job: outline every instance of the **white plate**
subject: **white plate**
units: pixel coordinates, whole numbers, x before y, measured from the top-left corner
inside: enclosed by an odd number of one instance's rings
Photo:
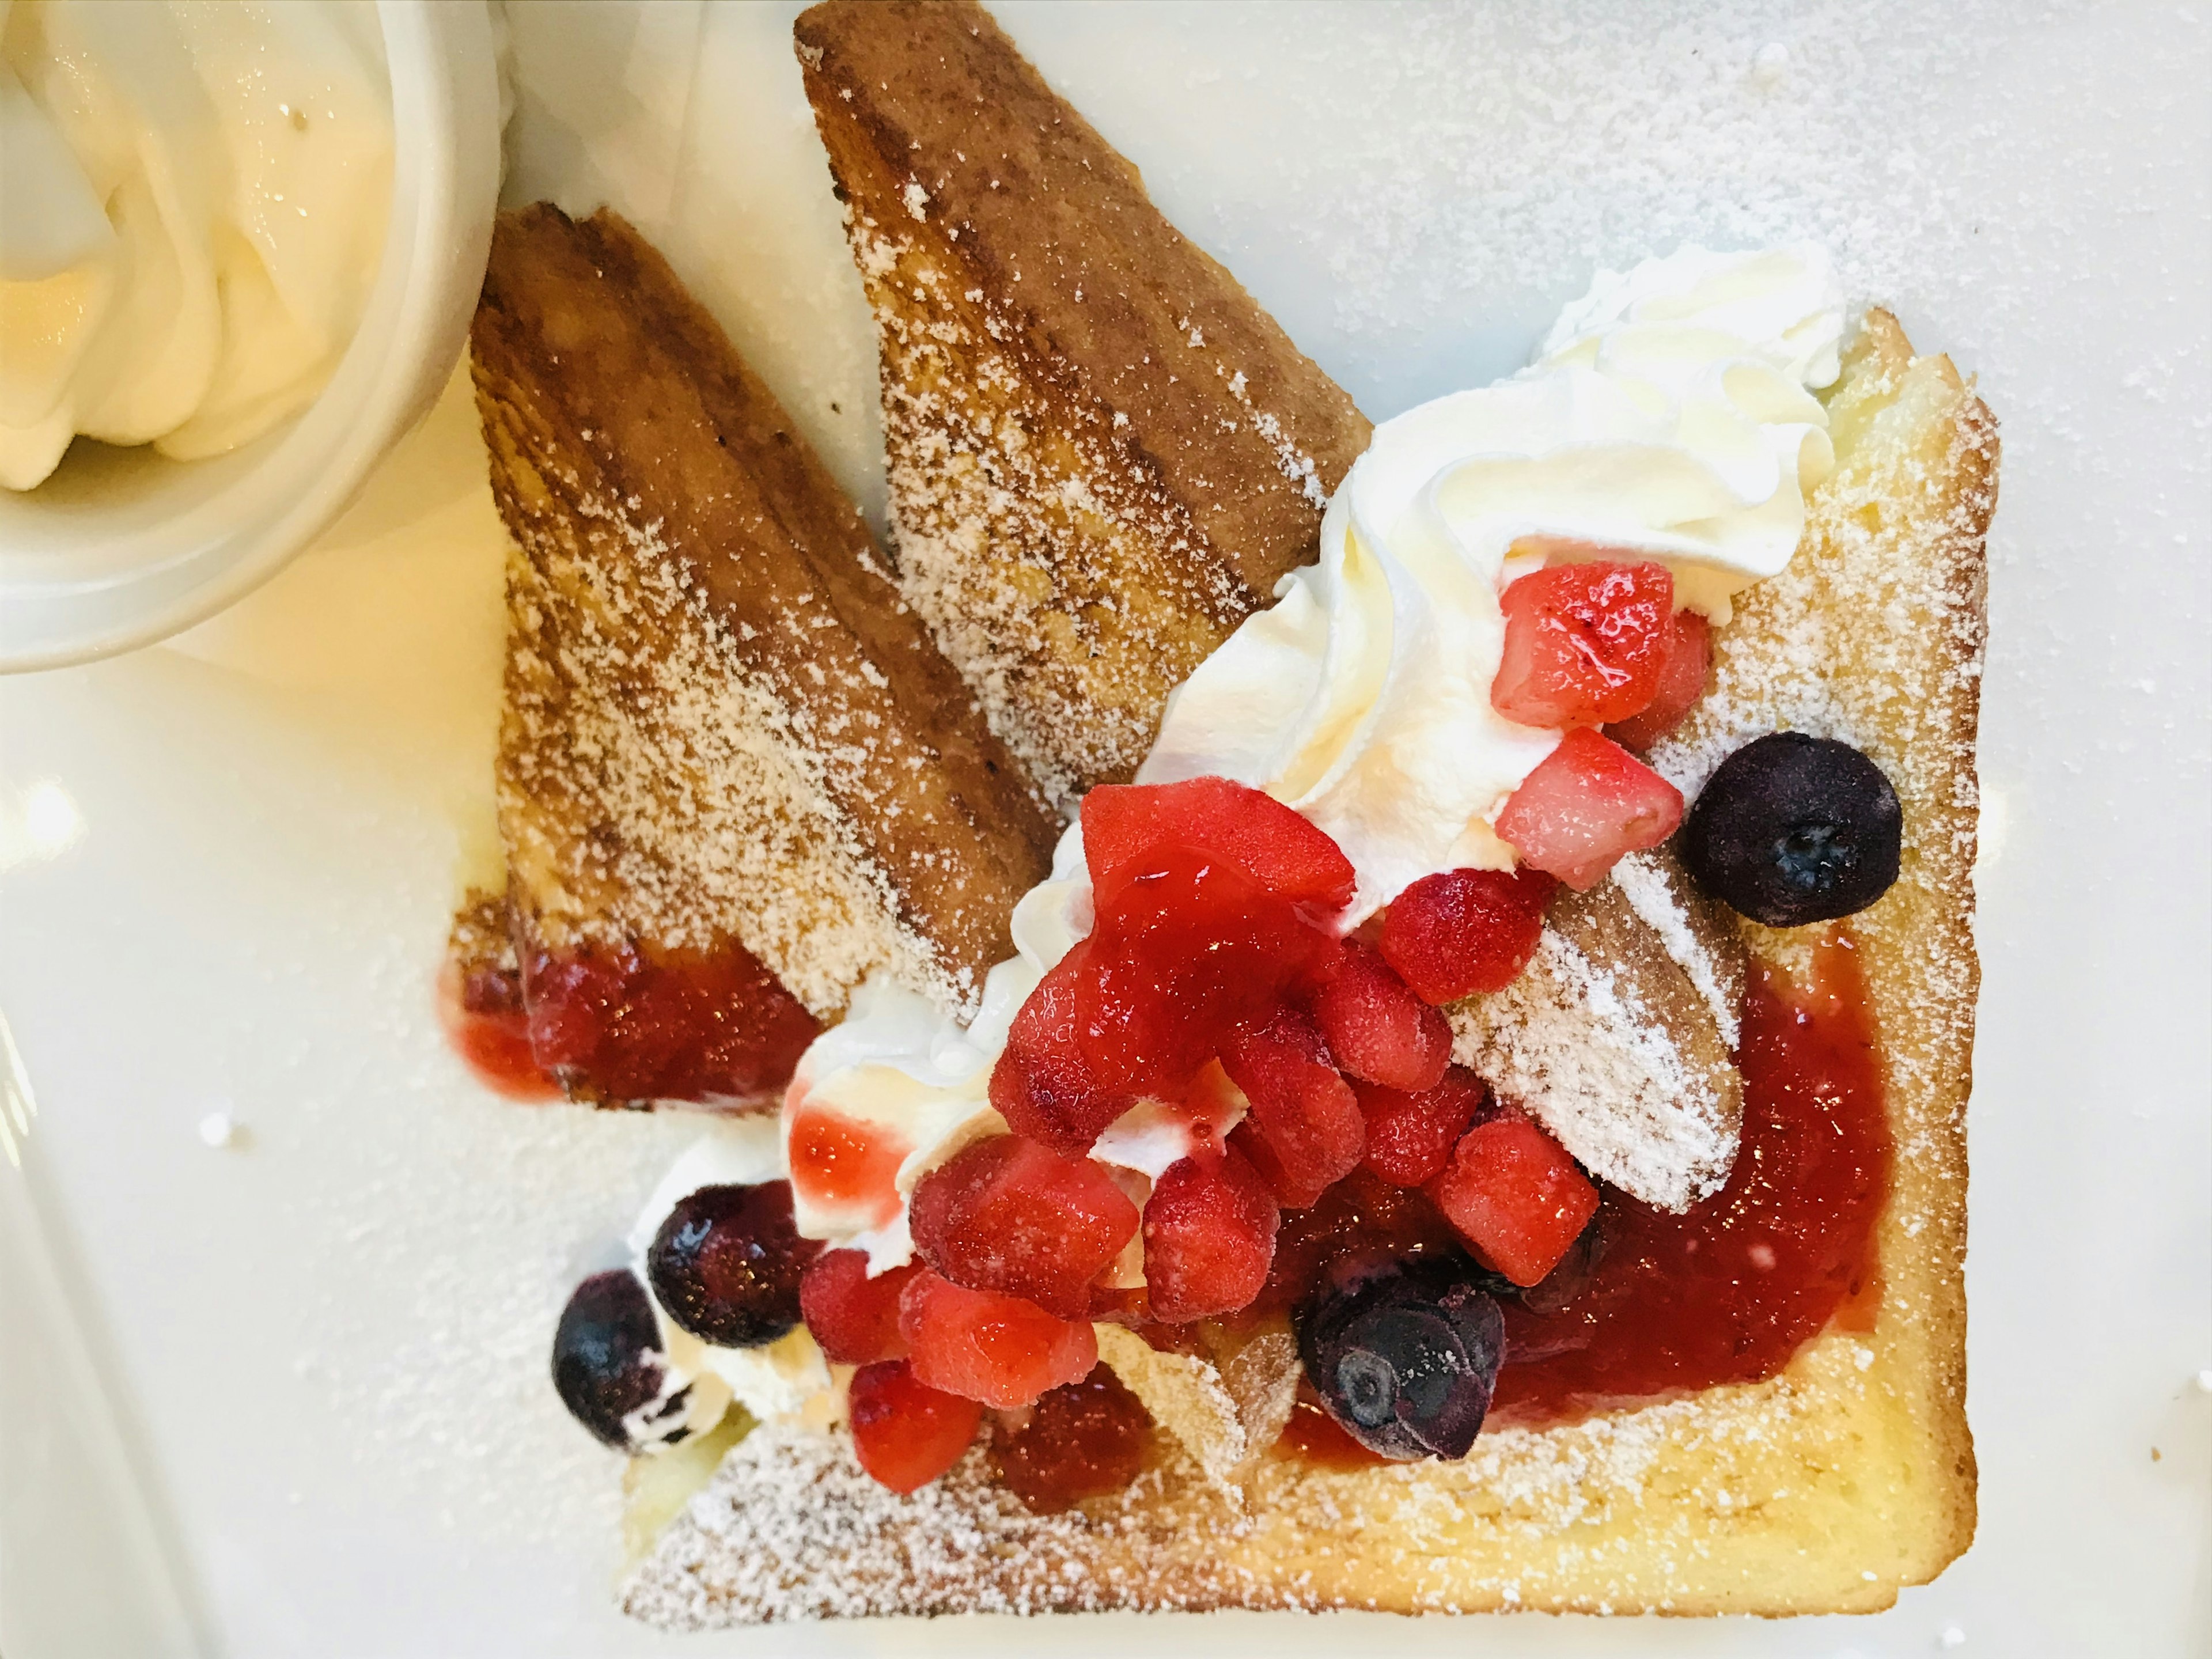
[[[1903,3],[1822,9],[1525,8],[1002,7],[1015,38],[1146,173],[1170,216],[1224,260],[1372,415],[1510,368],[1589,272],[1696,236],[1726,243],[1822,235],[1854,282],[1973,374],[2004,423],[2004,495],[1995,537],[1984,765],[1997,805],[1980,923],[1986,971],[1973,1127],[1972,1407],[1983,1467],[1981,1539],[1961,1564],[1880,1618],[1767,1625],[1258,1620],[837,1627],[702,1639],[694,1653],[1112,1652],[1164,1639],[1225,1652],[1918,1655],[1956,1628],[1968,1654],[2179,1656],[2212,1649],[2212,1401],[2193,1382],[2212,1361],[2212,860],[2208,860],[2208,318],[2212,318],[2212,60],[2202,13]],[[40,1105],[30,1146],[103,1378],[208,1650],[237,1656],[571,1656],[676,1651],[611,1610],[618,1466],[566,1419],[544,1379],[547,1335],[572,1278],[608,1244],[685,1131],[680,1121],[502,1105],[471,1087],[439,1041],[428,989],[459,872],[484,844],[498,648],[498,546],[465,398],[453,396],[327,544],[236,611],[170,648],[0,685],[0,995]],[[863,497],[878,502],[871,343],[787,46],[788,8],[515,8],[522,89],[514,186],[583,206],[607,193],[656,236]],[[0,1645],[12,1659],[156,1652],[162,1602],[156,1553],[71,1542],[100,1488],[30,1456],[100,1458],[100,1424],[70,1399],[81,1439],[45,1438],[21,1388],[67,1358],[33,1334],[23,1255],[0,1280]],[[222,1109],[242,1131],[230,1149],[204,1148],[197,1126]],[[0,1171],[0,1206],[21,1223],[25,1186]],[[21,1555],[24,1517],[47,1517],[38,1559]]]

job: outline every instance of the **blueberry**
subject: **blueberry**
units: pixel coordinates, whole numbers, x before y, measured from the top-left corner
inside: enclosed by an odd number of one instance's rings
[[[1605,1253],[1606,1240],[1603,1230],[1603,1206],[1549,1273],[1535,1285],[1515,1291],[1521,1303],[1534,1313],[1547,1314],[1559,1312],[1574,1304],[1591,1285]]]
[[[1496,1300],[1480,1287],[1480,1269],[1464,1257],[1445,1255],[1395,1259],[1370,1255],[1344,1258],[1333,1266],[1296,1321],[1304,1368],[1328,1411],[1360,1444],[1392,1461],[1463,1457],[1471,1447],[1488,1408],[1504,1348],[1503,1318]]]
[[[689,1388],[669,1392],[658,1326],[643,1284],[627,1268],[596,1273],[578,1285],[562,1311],[553,1343],[552,1373],[556,1390],[575,1418],[607,1445],[631,1453],[684,1438]]]
[[[1761,738],[1733,752],[1717,769],[1687,815],[1678,844],[1683,862],[1703,889],[1754,921],[1778,927],[1848,916],[1871,905],[1896,881],[1899,868],[1903,817],[1897,793],[1881,771],[1860,751],[1844,743],[1786,731]]]
[[[783,1336],[800,1321],[799,1285],[804,1270],[823,1247],[796,1234],[789,1183],[779,1181],[753,1185],[720,1185],[701,1188],[678,1201],[659,1230],[647,1255],[647,1276],[660,1306],[678,1325],[710,1344],[727,1347],[761,1346]]]

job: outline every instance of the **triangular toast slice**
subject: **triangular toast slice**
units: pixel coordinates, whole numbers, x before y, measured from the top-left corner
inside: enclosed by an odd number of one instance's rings
[[[994,726],[1058,797],[1127,778],[1151,744],[1167,694],[1248,615],[1270,603],[1279,578],[1314,556],[1322,505],[1368,441],[1371,424],[1220,264],[1177,232],[1151,203],[1137,170],[1048,87],[979,5],[831,0],[797,20],[796,46],[879,332],[895,556],[901,587],[983,702]]]
[[[956,1012],[973,1004],[986,969],[1006,954],[1012,902],[1046,872],[1057,819],[885,576],[871,532],[771,395],[652,248],[611,212],[576,222],[542,204],[501,216],[471,345],[495,500],[512,537],[506,701],[497,770],[499,809],[534,1040],[555,1047],[572,1093],[749,1099],[779,1091],[799,1047],[878,969]],[[724,1026],[708,1076],[664,1075],[648,1063],[655,1030],[696,1016]]]

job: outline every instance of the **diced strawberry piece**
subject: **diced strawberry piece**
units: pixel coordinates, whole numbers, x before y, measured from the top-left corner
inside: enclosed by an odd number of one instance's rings
[[[1656,690],[1672,642],[1672,574],[1660,564],[1597,562],[1553,566],[1515,580],[1499,598],[1505,624],[1500,666],[1492,686],[1492,705],[1508,719],[1532,727],[1577,728],[1629,719],[1647,706]]]
[[[1279,1219],[1278,1201],[1266,1182],[1244,1157],[1232,1148],[1222,1155],[1185,1158],[1170,1166],[1156,1183],[1143,1212],[1145,1271],[1152,1316],[1159,1322],[1178,1323],[1239,1310],[1253,1302],[1267,1281]]]
[[[1079,990],[1087,977],[1091,940],[1080,942],[1043,977],[1012,1020],[1005,1049],[994,1068],[988,1089],[990,1103],[1015,1132],[1074,1156],[1087,1152],[1105,1127],[1135,1103],[1133,1094],[1100,1085],[1084,1050],[1079,1034]]]
[[[1351,863],[1328,836],[1291,809],[1260,791],[1218,777],[1205,776],[1174,784],[1106,786],[1092,790],[1082,801],[1081,819],[1086,861],[1097,903],[1111,904],[1127,878],[1152,866],[1157,854],[1176,848],[1228,861],[1285,902],[1335,910],[1351,902],[1356,878]]]
[[[1416,994],[1375,948],[1348,939],[1320,972],[1310,1001],[1310,1011],[1338,1066],[1350,1077],[1415,1092],[1435,1085],[1443,1075],[1451,1051],[1451,1030],[1443,1015]]]
[[[1094,1076],[1106,1089],[1178,1099],[1231,1030],[1264,1020],[1289,985],[1331,947],[1328,936],[1234,866],[1203,854],[1175,848],[1126,881],[1116,897],[1100,911],[1077,993],[1081,1048]]]
[[[958,1462],[975,1436],[983,1408],[976,1401],[935,1389],[917,1380],[907,1361],[895,1360],[867,1364],[853,1376],[848,1391],[848,1411],[856,1455],[864,1469],[879,1483],[901,1494],[910,1493],[943,1474]]]
[[[1382,919],[1379,953],[1423,1000],[1441,1006],[1473,994],[1502,989],[1520,975],[1538,946],[1545,907],[1558,884],[1553,876],[1525,866],[1514,872],[1461,868],[1422,878],[1394,898]]]
[[[1262,1028],[1234,1033],[1219,1056],[1224,1070],[1249,1100],[1250,1115],[1232,1135],[1232,1145],[1245,1152],[1287,1209],[1311,1205],[1328,1186],[1358,1164],[1364,1151],[1364,1122],[1352,1090],[1334,1067],[1319,1033],[1304,1017],[1285,1006]]]
[[[1601,880],[1622,855],[1659,844],[1675,830],[1683,813],[1682,795],[1671,783],[1596,732],[1580,729],[1571,732],[1530,773],[1497,817],[1496,832],[1516,848],[1528,864],[1557,877],[1576,890],[1586,890]]]
[[[974,1141],[919,1182],[909,1200],[909,1224],[916,1250],[931,1268],[956,1285],[1019,1297],[1064,1318],[1085,1317],[1090,1307],[1089,1284],[1110,1264],[1139,1228],[1139,1213],[1103,1166],[1085,1158],[1068,1158],[1018,1134]]]
[[[1434,1088],[1414,1094],[1370,1084],[1354,1085],[1365,1121],[1364,1167],[1397,1187],[1412,1188],[1423,1186],[1443,1170],[1459,1141],[1476,1120],[1489,1112],[1492,1105],[1489,1087],[1470,1070],[1453,1066]]]
[[[899,1267],[870,1278],[866,1253],[854,1249],[827,1251],[809,1266],[799,1286],[803,1322],[828,1359],[842,1364],[865,1364],[905,1358],[909,1347],[898,1326],[899,1297],[917,1268]]]
[[[1050,1389],[1081,1379],[1098,1362],[1096,1339],[1089,1322],[1061,1320],[1020,1297],[960,1287],[925,1269],[916,1273],[901,1296],[900,1328],[913,1348],[910,1361],[915,1378],[928,1386],[1003,1410],[1029,1405]]]
[[[1448,1166],[1425,1189],[1433,1202],[1482,1258],[1518,1285],[1533,1285],[1543,1279],[1572,1245],[1597,1209],[1600,1196],[1595,1187],[1557,1142],[1520,1113],[1509,1110],[1475,1126],[1461,1139]]]
[[[1034,1514],[1061,1513],[1085,1498],[1106,1495],[1127,1487],[1142,1470],[1152,1437],[1152,1420],[1139,1399],[1103,1364],[1082,1381],[1051,1390],[1038,1401],[1019,1428],[1001,1425],[993,1437],[993,1461],[1000,1481]]]
[[[1671,647],[1652,697],[1640,713],[1607,726],[1607,735],[1625,747],[1640,753],[1672,732],[1705,694],[1711,665],[1711,629],[1706,618],[1694,611],[1685,610],[1675,613]]]

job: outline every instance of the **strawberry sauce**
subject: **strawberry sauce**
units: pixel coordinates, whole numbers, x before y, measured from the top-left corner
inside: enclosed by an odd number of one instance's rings
[[[611,1104],[659,1100],[714,1103],[753,1101],[779,1091],[821,1027],[752,953],[732,939],[710,950],[659,951],[585,945],[556,951],[532,944],[523,955],[523,989],[532,1048],[540,1065],[576,1096]]]
[[[441,1024],[450,1043],[478,1081],[505,1098],[530,1103],[560,1098],[561,1088],[538,1066],[531,1048],[519,975],[490,964],[465,965],[451,957],[442,966],[437,983],[437,1007]]]
[[[1665,1214],[1608,1189],[1600,1217],[1606,1248],[1590,1285],[1564,1308],[1547,1314],[1506,1304],[1507,1356],[1493,1401],[1494,1423],[1569,1420],[1604,1407],[1771,1376],[1834,1317],[1861,1327],[1875,1279],[1875,1228],[1887,1194],[1892,1146],[1875,1036],[1852,946],[1841,936],[1817,950],[1813,985],[1796,992],[1770,971],[1749,988],[1738,1058],[1746,1092],[1741,1149],[1725,1188],[1683,1215]]]

